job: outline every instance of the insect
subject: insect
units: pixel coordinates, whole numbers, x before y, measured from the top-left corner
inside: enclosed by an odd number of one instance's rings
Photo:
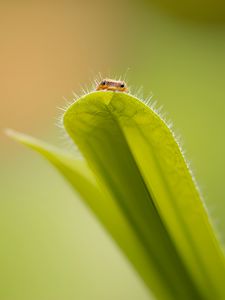
[[[97,91],[101,90],[116,91],[124,92],[128,92],[128,89],[125,82],[124,81],[120,81],[109,79],[104,79],[97,85],[96,89]]]

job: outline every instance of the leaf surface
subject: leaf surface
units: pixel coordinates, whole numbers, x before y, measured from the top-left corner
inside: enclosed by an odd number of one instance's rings
[[[84,96],[71,105],[64,114],[64,127],[83,155],[84,159],[78,159],[71,155],[37,140],[15,132],[8,133],[18,140],[39,152],[51,162],[64,176],[81,196],[98,218],[132,263],[149,288],[153,291],[157,299],[225,299],[225,289],[223,284],[225,276],[225,265],[224,256],[195,183],[173,134],[162,119],[153,110],[136,98],[125,93],[105,92],[100,91],[91,93]]]

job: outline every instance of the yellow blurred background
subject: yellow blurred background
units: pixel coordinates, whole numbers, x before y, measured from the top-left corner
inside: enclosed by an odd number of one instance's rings
[[[221,1],[182,1],[151,1],[120,0],[110,1],[97,0],[89,1],[25,1],[1,1],[0,2],[0,18],[1,22],[0,73],[1,91],[0,130],[9,127],[36,136],[50,142],[63,145],[60,131],[55,125],[59,112],[58,108],[66,105],[65,99],[73,99],[72,91],[80,93],[81,87],[88,86],[99,72],[104,76],[119,76],[127,73],[128,85],[135,90],[142,86],[145,97],[153,94],[175,125],[176,132],[181,135],[187,155],[205,197],[208,208],[221,239],[225,238],[225,139],[225,4]],[[116,299],[121,300],[150,299],[145,287],[126,260],[92,215],[55,170],[36,154],[12,142],[1,133],[0,180],[0,232],[1,236],[0,257],[0,300],[89,300],[93,299],[106,300]]]

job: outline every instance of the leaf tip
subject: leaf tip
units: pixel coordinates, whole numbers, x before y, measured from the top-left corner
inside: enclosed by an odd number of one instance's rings
[[[19,132],[15,130],[10,128],[7,128],[2,131],[6,134],[5,135],[22,144],[24,144],[28,145],[33,143],[34,144],[35,139],[25,134]]]
[[[19,134],[14,130],[10,128],[4,128],[3,131],[3,133],[7,136],[11,138],[16,139]]]

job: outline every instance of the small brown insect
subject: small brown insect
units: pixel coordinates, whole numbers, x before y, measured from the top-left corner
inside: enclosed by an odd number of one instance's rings
[[[101,90],[116,91],[124,92],[128,92],[128,89],[124,81],[120,81],[109,79],[104,79],[97,85],[96,89],[97,91]]]

